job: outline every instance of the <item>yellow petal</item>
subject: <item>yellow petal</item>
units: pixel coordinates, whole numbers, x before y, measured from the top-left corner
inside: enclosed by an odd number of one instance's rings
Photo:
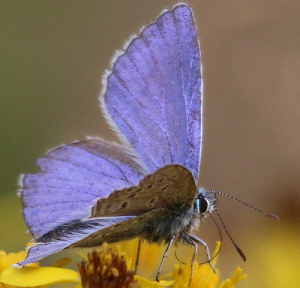
[[[227,279],[221,283],[220,287],[218,288],[229,288],[236,287],[234,286],[243,280],[247,278],[247,275],[245,274],[241,276],[240,276],[242,272],[242,269],[239,267],[238,266],[235,272],[231,278],[232,279]]]
[[[74,271],[69,269],[50,267],[24,267],[20,269],[16,268],[9,267],[2,272],[0,276],[0,282],[1,282],[15,286],[23,287],[27,287],[29,286],[34,287],[42,285],[48,285],[60,283],[80,283],[80,278],[78,273]]]
[[[51,266],[51,267],[55,267],[60,268],[65,266],[71,262],[72,260],[72,259],[68,257],[64,257],[66,258],[63,258],[58,261]]]
[[[153,282],[146,279],[142,277],[136,275],[135,274],[134,279],[138,281],[138,283],[142,286],[140,287],[147,288],[152,288],[167,287],[171,286],[174,282],[174,280],[170,281],[160,280],[162,281],[156,282],[158,281],[153,281]]]
[[[237,268],[230,280],[232,280],[230,281],[234,284],[232,285],[235,285],[241,281],[247,278],[247,275],[245,274],[241,276],[242,270],[240,267],[237,267]]]
[[[211,261],[212,265],[215,266],[216,266],[216,265],[218,258],[221,247],[221,242],[219,241],[217,241],[217,244],[215,249],[212,255],[213,255],[213,259]]]

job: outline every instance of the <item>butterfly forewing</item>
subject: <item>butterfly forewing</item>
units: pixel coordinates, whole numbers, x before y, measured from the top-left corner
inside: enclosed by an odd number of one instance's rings
[[[192,11],[185,5],[179,5],[172,10],[164,13],[153,23],[145,28],[138,37],[130,42],[124,54],[119,57],[114,64],[112,73],[108,75],[106,89],[100,98],[103,110],[106,114],[110,124],[117,130],[122,140],[127,139],[145,163],[151,173],[162,167],[171,164],[177,164],[187,167],[197,180],[199,167],[201,144],[201,81],[200,54],[196,28]]]
[[[194,178],[191,172],[187,169],[179,165],[168,165],[158,170],[153,174],[147,176],[136,186],[115,191],[107,198],[102,198],[98,200],[92,209],[91,217],[89,218],[115,216],[137,216],[152,210],[159,208],[167,208],[172,209],[173,207],[178,205],[181,209],[189,209],[192,205],[196,196],[197,190]]]

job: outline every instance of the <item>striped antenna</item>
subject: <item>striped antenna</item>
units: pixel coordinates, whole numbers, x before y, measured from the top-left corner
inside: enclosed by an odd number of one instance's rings
[[[280,220],[279,216],[276,215],[271,213],[266,212],[262,210],[258,209],[253,206],[252,206],[237,198],[229,194],[219,191],[208,191],[208,193],[213,193],[217,194],[217,193],[228,197],[231,198],[244,205],[262,214],[273,219]]]

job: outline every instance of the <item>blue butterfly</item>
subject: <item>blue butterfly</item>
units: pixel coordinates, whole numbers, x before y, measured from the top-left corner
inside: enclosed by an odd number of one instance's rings
[[[26,223],[37,244],[30,249],[26,259],[16,265],[21,267],[29,263],[36,262],[45,257],[66,248],[99,246],[104,242],[110,243],[138,237],[142,239],[160,244],[167,243],[169,248],[174,241],[181,241],[195,247],[195,254],[198,243],[205,246],[209,260],[209,251],[205,242],[192,234],[193,228],[198,225],[199,220],[215,210],[215,191],[207,191],[197,188],[201,153],[202,131],[202,86],[200,53],[196,27],[192,11],[186,4],[179,4],[170,11],[163,12],[156,21],[142,30],[140,34],[129,42],[123,54],[117,56],[110,70],[103,79],[103,90],[100,96],[101,107],[108,123],[118,136],[122,144],[113,143],[99,138],[76,142],[55,148],[37,161],[42,172],[35,174],[26,174],[21,179],[21,195],[24,208],[23,212]]]

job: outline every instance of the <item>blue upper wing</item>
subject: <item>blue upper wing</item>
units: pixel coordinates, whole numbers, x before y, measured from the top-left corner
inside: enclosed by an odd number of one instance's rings
[[[188,168],[197,180],[199,169],[201,142],[201,79],[200,54],[196,28],[192,11],[187,6],[182,4],[164,13],[153,23],[142,30],[141,34],[130,42],[124,54],[118,57],[113,65],[112,72],[107,77],[107,84],[100,98],[104,112],[113,128],[118,132],[119,136],[133,148],[146,164],[149,172],[153,172],[159,168],[169,164],[179,164]]]
[[[38,160],[38,164],[41,168],[41,172],[37,174],[27,174],[23,176],[21,194],[24,208],[23,212],[26,223],[34,237],[37,239],[53,229],[63,224],[89,216],[91,206],[93,205],[94,200],[100,197],[106,197],[116,189],[122,189],[133,185],[137,185],[144,176],[143,170],[129,154],[124,151],[124,147],[101,139],[91,139],[86,141],[76,142],[55,148],[42,158]]]

